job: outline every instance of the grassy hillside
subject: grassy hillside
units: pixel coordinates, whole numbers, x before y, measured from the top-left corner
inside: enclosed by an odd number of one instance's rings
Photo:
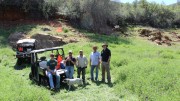
[[[69,100],[81,101],[88,100],[92,101],[96,100],[109,101],[127,100],[134,101],[144,100],[163,101],[178,101],[180,98],[180,61],[180,48],[179,44],[170,47],[160,46],[155,45],[155,44],[138,37],[136,31],[132,31],[132,36],[127,38],[123,38],[110,36],[98,35],[91,33],[83,32],[86,37],[86,39],[78,43],[73,43],[65,45],[64,48],[66,52],[66,56],[69,49],[73,50],[75,56],[77,56],[80,49],[84,50],[86,56],[89,57],[90,52],[92,51],[91,47],[94,45],[98,45],[100,52],[102,42],[109,42],[109,48],[112,50],[111,68],[112,79],[113,85],[103,84],[99,82],[95,83],[88,80],[87,82],[90,83],[85,87],[81,87],[75,86],[75,90],[69,92],[63,87],[59,93],[55,93],[42,86],[38,86],[28,79],[28,77],[30,70],[29,66],[28,66],[21,70],[15,70],[14,67],[16,60],[14,57],[15,52],[8,46],[7,42],[7,38],[9,34],[15,31],[24,30],[28,30],[30,35],[38,30],[39,26],[24,26],[22,27],[16,27],[10,30],[0,29],[0,47],[1,45],[0,54],[0,71],[1,69],[0,77],[1,75],[0,84],[0,100],[3,101],[15,100],[26,101],[34,100],[43,101],[49,100],[53,101],[64,100],[70,101]],[[86,72],[86,78],[90,78],[89,66]],[[101,80],[101,71],[98,78]],[[69,31],[66,35],[71,34]]]

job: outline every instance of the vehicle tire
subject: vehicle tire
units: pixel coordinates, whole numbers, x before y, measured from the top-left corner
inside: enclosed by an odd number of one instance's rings
[[[31,64],[31,57],[28,57],[27,62],[29,64]]]
[[[32,80],[33,79],[32,74],[32,72],[30,72],[29,75],[29,79]]]
[[[17,61],[17,65],[21,65],[22,63],[22,59],[18,58]]]

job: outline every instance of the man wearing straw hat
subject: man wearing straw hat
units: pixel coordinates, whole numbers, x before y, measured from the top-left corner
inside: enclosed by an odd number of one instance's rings
[[[97,46],[93,46],[93,51],[90,55],[90,63],[91,71],[90,69],[91,75],[91,80],[94,81],[94,69],[96,69],[96,74],[95,81],[99,80],[98,79],[98,71],[100,64],[100,54],[97,50]]]
[[[110,67],[111,52],[108,48],[108,44],[106,43],[105,43],[103,45],[102,43],[103,50],[101,52],[101,56],[102,66],[101,64],[102,68],[102,82],[105,82],[105,70],[107,74],[107,76],[108,83],[111,83]]]

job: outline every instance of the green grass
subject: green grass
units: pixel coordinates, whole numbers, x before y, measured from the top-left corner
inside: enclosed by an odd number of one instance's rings
[[[52,100],[50,101],[64,100],[83,101],[85,100],[96,101],[100,100],[105,101],[120,101],[118,100],[142,101],[146,100],[153,101],[179,101],[180,97],[180,45],[175,45],[170,47],[160,46],[155,45],[155,44],[137,37],[122,38],[112,37],[101,35],[96,35],[92,33],[84,33],[89,40],[77,43],[73,43],[65,45],[64,47],[66,55],[67,55],[69,49],[73,50],[74,56],[77,56],[80,49],[83,49],[86,56],[89,57],[93,45],[99,46],[98,51],[102,50],[101,45],[104,42],[108,42],[112,53],[111,66],[111,70],[113,86],[110,86],[106,84],[99,83],[94,83],[88,80],[89,85],[85,87],[81,87],[75,86],[75,90],[69,92],[63,87],[59,93],[54,93],[50,91],[46,88],[42,86],[38,86],[28,79],[30,69],[31,68],[27,67],[22,70],[15,70],[14,67],[16,60],[14,57],[15,52],[8,46],[6,38],[8,37],[8,35],[14,31],[22,30],[21,27],[10,30],[6,30],[0,29],[1,33],[0,36],[0,46],[4,46],[0,50],[0,71],[1,69],[0,77],[1,75],[0,84],[0,101],[19,100],[25,101],[23,100],[31,101],[36,100],[41,101]],[[26,26],[23,30],[27,30],[31,32],[37,28],[39,28],[38,26],[31,28],[33,30],[27,29],[30,27]],[[90,68],[88,67],[86,74],[86,78],[90,78]],[[101,71],[99,74],[99,78],[101,81]],[[75,75],[76,77],[76,70]]]

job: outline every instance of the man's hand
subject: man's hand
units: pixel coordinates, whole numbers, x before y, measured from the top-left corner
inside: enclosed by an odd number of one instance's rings
[[[110,64],[111,55],[110,57],[109,55],[108,64]]]
[[[110,64],[110,60],[108,60],[107,63]]]
[[[110,62],[108,59],[107,63],[109,64]]]
[[[70,61],[70,57],[69,56],[66,60],[66,61]]]
[[[50,72],[54,75],[57,73],[55,72]]]
[[[89,65],[91,69],[91,57],[90,60]]]

